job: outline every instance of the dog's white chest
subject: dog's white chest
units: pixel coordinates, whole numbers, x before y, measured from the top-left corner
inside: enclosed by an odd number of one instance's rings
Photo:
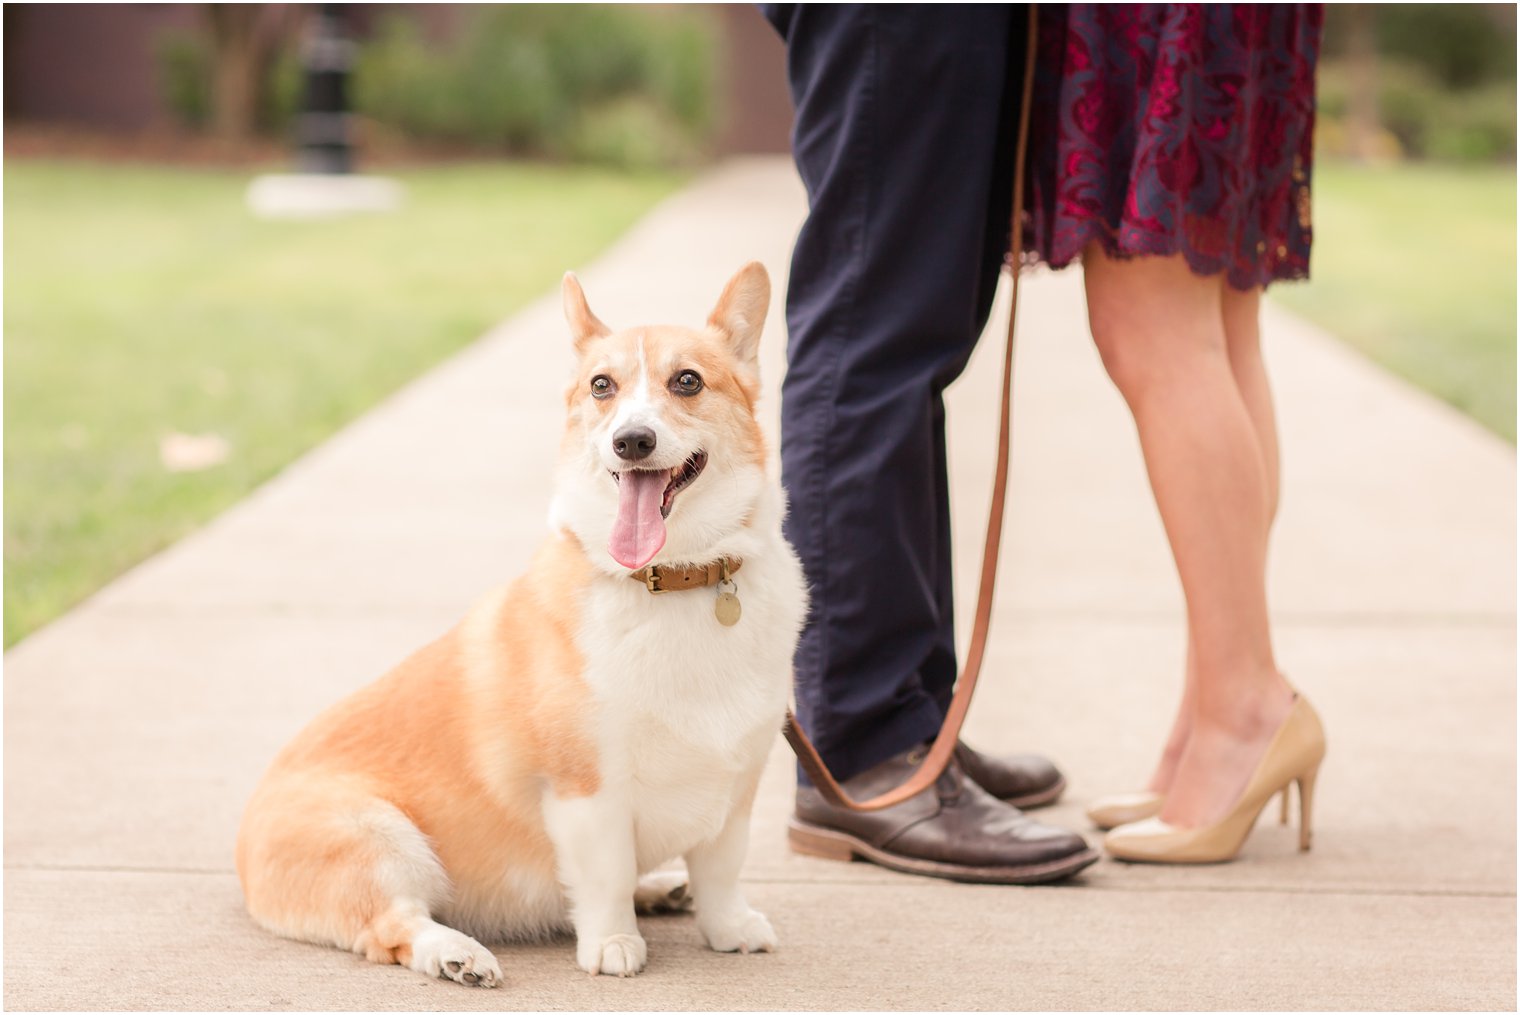
[[[665,722],[647,719],[635,724],[629,752],[630,788],[636,851],[641,873],[689,850],[694,845],[714,839],[722,829],[738,797],[744,792],[755,765],[753,748],[722,752],[681,740]]]
[[[716,836],[739,801],[748,795],[779,729],[790,687],[792,650],[803,607],[800,581],[788,553],[777,566],[748,568],[737,576],[742,613],[737,623],[725,626],[716,615],[717,588],[702,588],[653,596],[635,582],[596,589],[588,616],[615,618],[584,634],[589,680],[601,711],[599,746],[606,785],[624,785],[632,807],[639,867],[646,870]]]

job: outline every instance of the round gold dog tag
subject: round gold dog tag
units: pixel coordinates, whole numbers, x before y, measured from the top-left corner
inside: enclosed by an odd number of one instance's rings
[[[737,587],[732,581],[720,583],[720,590],[715,603],[715,615],[720,624],[727,626],[734,626],[739,621],[742,611],[740,602],[737,596]],[[728,588],[724,589],[725,584]]]

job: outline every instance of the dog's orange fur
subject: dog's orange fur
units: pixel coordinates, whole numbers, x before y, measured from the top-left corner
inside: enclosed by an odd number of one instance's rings
[[[392,891],[375,877],[376,866],[386,860],[384,839],[364,820],[380,800],[395,807],[425,834],[442,864],[455,878],[488,880],[505,845],[518,863],[554,875],[554,853],[537,813],[538,797],[522,792],[540,775],[563,797],[592,794],[600,783],[586,725],[592,707],[572,635],[577,618],[574,595],[592,577],[585,553],[564,534],[542,546],[528,574],[556,574],[552,584],[520,579],[444,636],[411,656],[383,678],[319,717],[279,755],[249,804],[236,852],[249,910],[259,922],[290,936],[351,947],[361,941],[371,961],[405,963],[410,925],[391,911]]]

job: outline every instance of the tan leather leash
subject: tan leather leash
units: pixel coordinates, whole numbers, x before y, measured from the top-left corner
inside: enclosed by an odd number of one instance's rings
[[[917,795],[936,781],[948,765],[957,744],[982,665],[988,633],[1005,506],[1011,426],[1011,394],[1020,256],[1022,251],[1022,223],[1024,176],[1036,45],[1037,5],[1029,4],[1026,55],[1015,155],[1010,254],[1011,272],[1010,301],[1004,354],[1000,425],[996,468],[982,561],[978,599],[966,662],[958,681],[942,727],[923,762],[906,783],[861,803],[852,799],[836,781],[789,709],[786,715],[783,732],[813,784],[830,803],[856,811],[873,811],[887,808]]]

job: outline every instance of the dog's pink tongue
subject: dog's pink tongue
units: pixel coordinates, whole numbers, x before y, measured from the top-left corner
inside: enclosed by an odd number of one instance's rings
[[[621,474],[618,510],[611,532],[609,550],[614,559],[627,568],[639,569],[651,561],[666,542],[666,530],[661,508],[668,475],[662,471],[629,471]]]

